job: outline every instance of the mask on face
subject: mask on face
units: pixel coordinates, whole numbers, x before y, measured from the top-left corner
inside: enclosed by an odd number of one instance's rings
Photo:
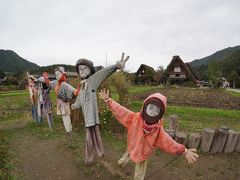
[[[143,107],[142,116],[146,124],[151,125],[159,122],[161,119],[165,110],[163,103],[159,99],[155,98],[150,98],[152,99],[147,100],[144,105]]]
[[[79,73],[80,76],[82,80],[84,79],[88,79],[89,77],[95,73],[95,68],[94,70],[93,62],[89,60],[83,58],[79,59],[76,63],[76,72]],[[89,70],[88,71],[87,69],[88,73],[89,74],[85,75],[87,73],[85,72],[84,75],[82,75],[80,74],[80,70],[82,71],[83,69],[78,67],[81,66],[79,65],[88,67]],[[87,70],[83,70],[85,71]]]
[[[159,115],[161,111],[160,107],[157,106],[153,104],[148,104],[146,107],[146,112],[148,116],[154,117]]]
[[[87,78],[90,74],[91,72],[90,68],[85,65],[79,65],[78,68],[80,77],[82,78],[80,79],[84,79]]]

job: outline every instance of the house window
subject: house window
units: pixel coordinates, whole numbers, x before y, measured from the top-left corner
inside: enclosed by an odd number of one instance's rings
[[[175,74],[175,77],[180,77],[180,74]]]
[[[181,72],[181,67],[174,67],[174,72]]]

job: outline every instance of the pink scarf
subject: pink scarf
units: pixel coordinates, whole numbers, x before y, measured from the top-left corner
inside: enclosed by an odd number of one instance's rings
[[[144,130],[145,133],[149,133],[158,126],[158,123],[157,123],[150,125],[146,124],[144,120],[143,119],[143,123],[142,126]]]

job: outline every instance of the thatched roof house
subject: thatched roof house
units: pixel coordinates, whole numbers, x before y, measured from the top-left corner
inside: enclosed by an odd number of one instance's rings
[[[199,78],[189,63],[184,63],[180,57],[178,56],[173,56],[173,58],[169,65],[167,67],[166,72],[167,76],[167,80],[171,83],[174,83],[181,84],[182,82],[191,81],[195,83],[199,80]]]
[[[155,70],[151,67],[147,65],[143,64],[142,63],[136,73],[135,79],[135,83],[138,84],[150,84],[154,82],[156,80],[154,79],[156,74]]]

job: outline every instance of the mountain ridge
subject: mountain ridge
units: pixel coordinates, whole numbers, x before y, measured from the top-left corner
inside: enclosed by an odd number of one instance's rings
[[[5,72],[15,73],[19,73],[24,71],[36,69],[40,67],[40,66],[21,57],[18,54],[11,50],[6,50],[0,49],[0,69]]]
[[[210,55],[203,58],[197,59],[194,60],[189,63],[194,67],[196,66],[207,65],[213,61],[222,61],[226,59],[227,57],[231,55],[236,51],[240,50],[240,45],[237,45],[237,46],[225,48],[214,53]]]

